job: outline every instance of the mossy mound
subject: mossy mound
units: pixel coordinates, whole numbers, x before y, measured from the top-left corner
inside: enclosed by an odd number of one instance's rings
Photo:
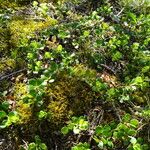
[[[51,117],[50,119],[53,123],[58,124],[63,123],[68,120],[69,117],[73,115],[79,115],[83,114],[89,110],[91,106],[92,101],[95,99],[95,92],[91,91],[90,87],[84,82],[79,80],[76,78],[69,77],[65,75],[65,76],[58,77],[60,78],[52,85],[54,86],[49,86],[49,87],[46,93],[47,93],[45,100],[48,105],[47,110],[51,113]]]
[[[49,17],[46,18],[45,21],[37,21],[30,19],[32,20],[26,20],[23,18],[17,17],[13,19],[12,20],[9,24],[8,26],[9,26],[12,37],[11,35],[11,42],[14,47],[21,46],[19,45],[25,46],[28,42],[28,41],[31,37],[35,37],[35,32],[41,31],[42,30],[48,28],[48,27],[53,25],[56,24],[56,20],[53,19]]]

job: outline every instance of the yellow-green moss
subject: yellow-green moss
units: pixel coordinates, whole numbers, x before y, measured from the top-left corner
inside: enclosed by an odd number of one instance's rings
[[[27,95],[27,85],[25,83],[17,82],[16,82],[13,88],[13,93],[14,97],[16,100],[20,100],[25,96]]]
[[[132,95],[132,97],[133,101],[137,103],[138,104],[143,104],[147,102],[146,100],[146,96],[145,95],[144,96],[142,92],[138,91],[139,92],[134,92]]]
[[[31,3],[31,2],[35,0],[0,0],[0,7],[5,8],[13,8],[26,6],[26,5]]]
[[[16,109],[20,117],[19,123],[28,123],[26,122],[30,121],[31,115],[32,117],[32,109],[30,105],[31,104],[24,103],[21,99],[17,104],[17,108]]]
[[[90,80],[88,79],[93,80],[96,78],[96,71],[88,68],[81,64],[77,65],[72,68],[72,73],[73,75],[82,79]]]
[[[57,81],[51,86],[47,89],[47,95],[45,99],[45,101],[48,106],[48,110],[51,114],[52,122],[56,123],[54,124],[64,123],[70,116],[74,115],[78,115],[83,114],[90,109],[92,101],[93,100],[95,99],[95,93],[91,91],[91,90],[87,84],[81,81],[74,77],[72,78],[69,77],[61,74],[61,75]]]
[[[24,83],[18,81],[16,81],[14,85],[13,89],[12,93],[13,91],[13,95],[16,102],[16,110],[18,113],[20,117],[20,122],[18,123],[28,123],[26,122],[30,121],[30,119],[32,115],[32,109],[29,103],[24,103],[23,101],[23,97],[27,96],[28,92],[27,94],[27,85]],[[15,79],[18,80],[16,79],[20,77],[18,77]]]
[[[0,7],[3,8],[13,8],[17,6],[17,3],[16,3],[12,1],[12,2],[9,0],[0,0]]]
[[[63,100],[61,102],[61,100],[59,101],[52,101],[48,106],[48,111],[50,114],[50,120],[53,122],[57,125],[60,123],[61,123],[61,121],[65,119],[65,120],[68,119],[69,119],[69,118],[72,114],[72,112],[67,109],[68,105],[68,103]]]
[[[8,47],[10,35],[9,34],[9,30],[6,28],[0,27],[0,53],[6,53],[6,50]]]
[[[24,45],[26,45],[28,41],[28,39],[35,36],[35,32],[37,31],[41,31],[41,30],[45,29],[50,26],[56,24],[56,20],[53,19],[49,17],[46,18],[45,21],[36,21],[28,19],[26,20],[23,18],[17,18],[17,17],[15,18],[10,22],[8,26],[9,26],[12,37],[11,35],[11,42],[14,46],[18,46],[19,44]]]
[[[5,73],[7,71],[11,69],[14,69],[15,67],[15,61],[13,59],[7,58],[1,58],[0,63],[0,71],[1,73]]]

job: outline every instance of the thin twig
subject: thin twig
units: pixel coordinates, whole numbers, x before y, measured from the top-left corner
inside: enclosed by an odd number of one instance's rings
[[[116,71],[115,71],[108,66],[104,64],[101,64],[99,65],[110,71],[115,75],[116,75]]]
[[[148,130],[148,142],[150,142],[150,129],[149,127]],[[150,125],[148,126],[150,127]]]
[[[148,124],[146,123],[142,125],[136,130],[139,131],[146,125]]]
[[[124,8],[120,9],[122,10],[115,16],[118,16],[123,12]]]
[[[35,20],[46,21],[46,19],[42,18],[35,17],[33,18],[23,18],[26,20]]]
[[[25,68],[20,70],[19,70],[11,73],[7,75],[2,76],[0,77],[0,81],[1,81],[7,78],[11,78],[10,77],[22,72],[28,69]]]
[[[120,122],[122,122],[121,116],[119,114],[116,107],[114,102],[112,103],[115,113],[116,111],[116,114]]]

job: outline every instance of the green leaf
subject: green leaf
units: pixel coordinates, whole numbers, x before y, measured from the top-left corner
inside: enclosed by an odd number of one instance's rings
[[[85,119],[80,119],[79,122],[79,128],[82,130],[87,130],[88,128],[88,121],[83,120]]]
[[[35,137],[35,143],[39,145],[40,143],[41,145],[41,140],[39,136],[37,134]]]
[[[43,11],[47,11],[48,9],[47,3],[41,3],[40,6],[42,10]]]
[[[74,123],[69,123],[67,127],[68,127],[69,130],[73,130],[73,129],[75,125]]]
[[[135,78],[132,82],[133,84],[138,85],[143,83],[144,82],[142,78],[142,77],[139,76]]]
[[[81,142],[75,146],[70,149],[73,150],[90,150],[90,145],[89,144],[85,142],[86,143],[81,143]]]
[[[112,141],[109,141],[108,140],[107,145],[112,148],[114,146]]]
[[[33,50],[36,50],[41,47],[40,43],[39,43],[35,41],[33,41],[30,45],[32,49],[33,47]]]
[[[111,88],[107,90],[107,93],[109,97],[112,97],[116,95],[116,89],[115,88]]]
[[[122,119],[124,122],[129,122],[131,118],[131,115],[127,113],[127,114],[124,115]]]
[[[61,52],[63,48],[62,45],[58,45],[57,50],[57,52]]]
[[[129,11],[128,15],[136,24],[136,21],[137,19],[135,14],[134,13],[130,13]]]
[[[122,54],[122,52],[121,54],[118,50],[116,53],[112,55],[112,59],[113,61],[117,61],[121,59],[123,57]]]
[[[37,93],[36,90],[31,90],[35,87],[32,86],[29,86],[29,92],[30,96],[35,97],[36,97]]]
[[[27,56],[28,59],[34,59],[34,54],[32,53],[28,53]]]
[[[46,118],[47,114],[47,112],[41,110],[38,115],[39,119]]]
[[[107,144],[107,138],[103,138],[102,136],[101,141],[105,144],[103,145]]]
[[[75,127],[73,129],[74,134],[79,134],[81,130],[79,128]]]
[[[28,150],[36,150],[36,144],[34,143],[30,143],[28,147]]]
[[[33,1],[33,6],[36,7],[38,6],[38,2],[37,1]]]
[[[77,123],[78,123],[78,118],[74,116],[73,118],[72,116],[72,122]]]
[[[118,138],[118,132],[115,131],[113,134],[114,139],[115,138]]]
[[[0,124],[0,129],[3,129],[9,126],[10,124],[11,126],[11,124],[10,120],[8,125],[8,118],[7,120],[3,120]]]
[[[86,37],[88,37],[90,33],[88,30],[86,31],[84,31],[83,35]]]
[[[103,133],[102,134],[107,137],[110,137],[112,135],[111,128],[109,125],[105,125],[103,128]]]
[[[137,128],[139,124],[139,121],[137,119],[133,119],[130,121],[130,125],[133,127]]]
[[[137,131],[133,129],[129,129],[127,132],[128,135],[132,136],[136,134],[137,132]]]
[[[1,119],[7,116],[7,115],[4,111],[0,111],[0,119]]]
[[[130,141],[133,145],[134,144],[138,142],[137,141],[135,137],[129,137],[131,138]]]
[[[52,56],[50,52],[45,52],[44,57],[47,59],[52,58]]]
[[[8,118],[7,120],[3,120],[2,125],[4,128],[7,127],[9,127],[12,123],[10,119]]]
[[[42,61],[37,61],[36,64],[39,68],[40,67],[42,66]]]
[[[29,85],[36,86],[38,86],[42,84],[43,82],[43,80],[41,79],[30,79],[29,81]]]
[[[132,48],[133,50],[137,50],[139,48],[140,44],[135,42],[134,44],[133,42]]]
[[[42,143],[38,146],[43,150],[47,150],[47,148],[46,144]]]
[[[142,73],[150,72],[150,66],[146,66],[142,68]]]
[[[36,79],[30,79],[29,82],[30,85],[36,86],[36,82],[37,84]]]
[[[68,134],[69,130],[67,126],[66,126],[61,129],[61,133],[65,135]]]
[[[62,39],[69,38],[70,36],[70,32],[68,31],[60,30],[58,36]]]
[[[101,149],[103,149],[104,144],[101,140],[98,144],[98,147]]]
[[[98,136],[99,135],[103,132],[102,127],[103,126],[97,126],[95,130],[95,132]]]
[[[19,117],[17,112],[16,111],[12,111],[14,112],[11,112],[8,114],[8,118],[11,122],[15,123],[19,121]]]
[[[118,130],[123,129],[127,127],[125,124],[121,123],[120,122],[117,126],[117,128]]]
[[[130,96],[128,95],[122,95],[120,99],[120,103],[123,103],[125,101],[129,101],[130,100]]]
[[[141,150],[141,145],[137,143],[133,145],[133,150]]]

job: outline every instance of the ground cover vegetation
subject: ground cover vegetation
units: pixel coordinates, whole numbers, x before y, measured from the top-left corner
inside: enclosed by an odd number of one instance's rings
[[[150,27],[150,0],[121,0],[119,1],[107,0],[40,0],[36,1],[30,0],[0,0],[0,149],[3,150],[98,150],[150,150]]]

